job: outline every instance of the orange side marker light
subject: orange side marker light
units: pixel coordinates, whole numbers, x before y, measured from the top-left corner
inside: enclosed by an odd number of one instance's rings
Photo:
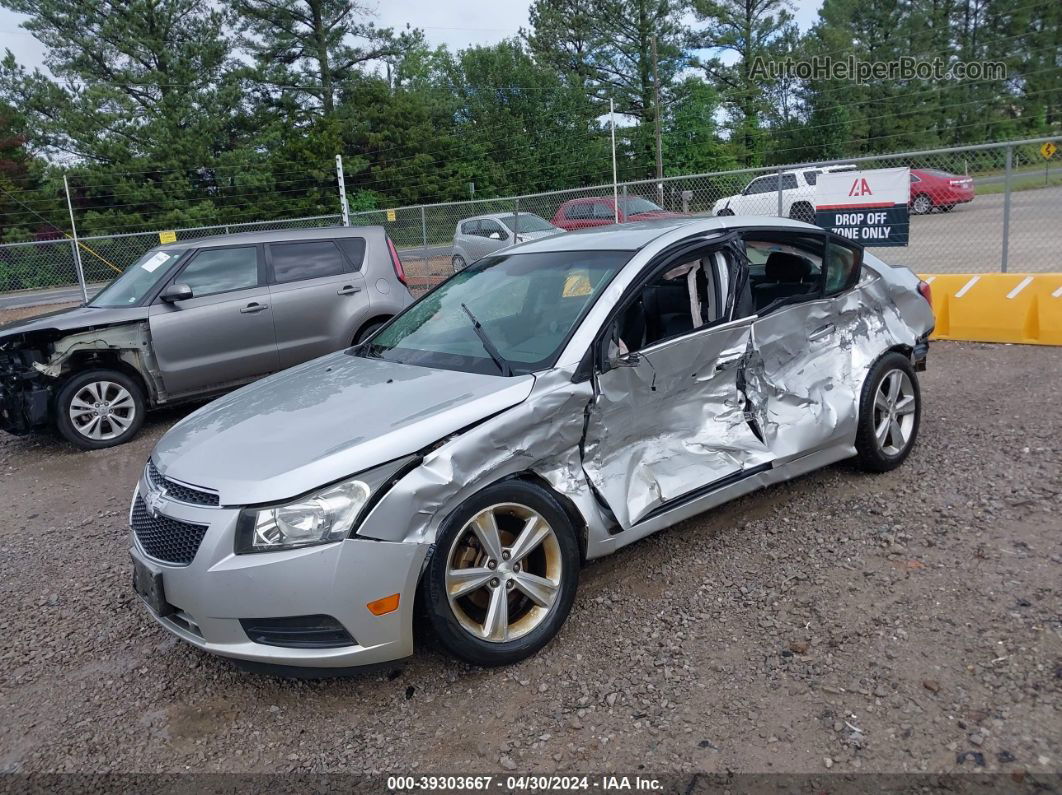
[[[396,593],[367,603],[368,610],[375,616],[381,616],[395,611],[399,608],[400,594]]]

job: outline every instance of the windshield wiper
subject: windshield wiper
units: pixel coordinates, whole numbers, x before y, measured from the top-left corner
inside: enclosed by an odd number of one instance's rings
[[[481,341],[485,349],[495,363],[500,369],[503,376],[508,377],[512,375],[512,370],[510,365],[507,360],[502,357],[500,353],[482,327],[482,325],[468,307],[464,303],[460,303],[463,310],[473,322],[473,329]]]

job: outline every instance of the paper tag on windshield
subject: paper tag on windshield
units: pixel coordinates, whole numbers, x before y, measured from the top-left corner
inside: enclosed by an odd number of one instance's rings
[[[591,294],[592,290],[589,278],[588,272],[584,270],[580,270],[571,272],[567,275],[562,294],[563,298],[587,296]]]
[[[144,270],[150,273],[153,272],[163,264],[170,258],[170,255],[165,252],[160,251],[144,262],[141,266]]]

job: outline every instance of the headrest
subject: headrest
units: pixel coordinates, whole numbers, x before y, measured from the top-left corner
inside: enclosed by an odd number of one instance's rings
[[[771,282],[793,283],[802,281],[810,276],[812,272],[812,265],[806,258],[786,252],[775,251],[770,253],[765,264],[765,280]]]

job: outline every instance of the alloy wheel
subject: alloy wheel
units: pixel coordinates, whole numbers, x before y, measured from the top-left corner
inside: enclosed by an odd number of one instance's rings
[[[130,392],[120,384],[110,381],[93,381],[86,384],[74,394],[69,406],[68,415],[74,429],[83,436],[94,441],[106,441],[115,439],[127,431],[136,419],[136,404]]]
[[[897,368],[887,372],[881,381],[875,394],[873,417],[874,421],[875,437],[879,448],[885,455],[894,456],[901,454],[909,443],[915,423],[916,397],[912,381],[908,374]]]
[[[486,508],[471,518],[457,535],[448,553],[445,575],[445,588],[451,610],[462,628],[474,637],[490,642],[505,643],[527,635],[545,620],[558,597],[564,572],[560,546],[554,528],[534,509],[515,503],[503,503]]]
[[[927,214],[931,209],[932,205],[929,197],[924,194],[919,194],[914,200],[912,207],[913,211],[917,214]]]

